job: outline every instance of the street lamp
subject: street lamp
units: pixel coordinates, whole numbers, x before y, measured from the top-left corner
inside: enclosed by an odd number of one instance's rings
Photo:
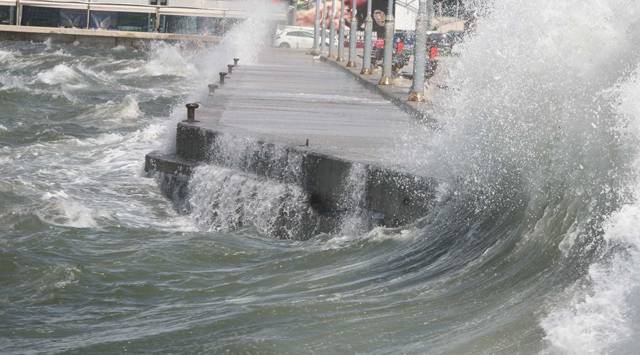
[[[319,40],[320,32],[319,34],[320,28],[320,0],[316,0],[315,12],[314,31],[314,41],[312,53],[313,55],[317,55],[320,54],[320,45]]]
[[[320,55],[324,54],[326,43],[326,4],[327,0],[323,0],[323,7],[321,13],[322,16],[321,21],[321,38],[320,51]]]
[[[416,23],[414,50],[413,81],[410,93],[407,101],[424,102],[425,81],[426,51],[427,31],[430,26],[430,22],[433,5],[433,0],[419,0],[419,4]]]
[[[383,70],[381,78],[380,77],[379,85],[391,85],[392,81],[392,72],[393,40],[395,28],[395,22],[393,14],[394,6],[394,0],[388,0],[388,5],[387,14],[385,18],[385,40],[384,49]]]
[[[339,18],[338,50],[337,61],[343,61],[344,59],[344,29],[345,25],[344,18],[344,4],[345,6],[344,0],[340,0],[341,5],[340,9]]]
[[[350,29],[349,52],[349,59],[346,65],[348,67],[356,67],[356,46],[358,25],[357,14],[356,0],[351,0],[351,10],[352,12]]]
[[[372,0],[367,0],[367,15],[365,21],[364,53],[363,54],[363,66],[360,74],[366,75],[370,75],[372,73],[371,66],[372,36],[373,23],[372,14]]]
[[[329,50],[329,58],[334,58],[335,46],[335,40],[336,34],[335,23],[334,18],[335,20],[335,8],[336,0],[332,0],[332,4],[330,16],[330,29]]]

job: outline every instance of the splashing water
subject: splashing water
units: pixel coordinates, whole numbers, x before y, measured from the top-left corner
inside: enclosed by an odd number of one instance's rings
[[[637,196],[634,192],[639,171],[637,167],[640,113],[637,104],[640,91],[634,71],[640,62],[640,48],[636,45],[640,37],[640,5],[631,1],[548,1],[528,2],[506,0],[479,9],[487,15],[479,20],[476,32],[462,44],[461,56],[449,70],[448,86],[456,90],[438,94],[433,100],[442,129],[429,143],[411,142],[415,164],[449,181],[454,195],[470,195],[465,201],[476,214],[507,207],[514,199],[527,201],[519,245],[544,244],[548,254],[561,251],[557,259],[547,260],[546,277],[570,281],[540,321],[551,352],[583,354],[617,352],[632,353],[624,344],[635,338],[638,309],[632,302],[637,299],[639,281],[632,271],[638,266]]]
[[[347,183],[352,193],[341,201],[348,214],[337,235],[322,235],[305,242],[264,238],[265,234],[295,235],[297,227],[274,231],[281,217],[298,223],[312,214],[297,184],[278,183],[238,171],[252,162],[240,158],[255,142],[224,141],[221,159],[235,170],[213,166],[197,167],[190,186],[191,216],[179,216],[160,194],[154,181],[140,177],[142,156],[153,149],[172,149],[176,122],[182,118],[184,101],[197,101],[207,94],[206,85],[236,55],[247,65],[256,59],[268,27],[257,4],[251,12],[259,15],[232,29],[222,43],[204,54],[159,43],[142,52],[122,50],[88,51],[80,47],[7,43],[0,52],[0,104],[4,111],[0,124],[0,196],[0,350],[7,352],[127,352],[357,352],[461,354],[566,353],[635,353],[640,317],[637,270],[640,260],[637,225],[640,214],[638,204],[640,87],[637,73],[640,6],[631,1],[597,0],[557,2],[504,0],[485,7],[475,33],[467,38],[448,73],[447,90],[432,99],[442,129],[416,140],[408,136],[400,152],[406,164],[444,181],[434,211],[409,227],[361,232],[362,169],[355,166]],[[295,157],[275,153],[276,171],[295,180]]]

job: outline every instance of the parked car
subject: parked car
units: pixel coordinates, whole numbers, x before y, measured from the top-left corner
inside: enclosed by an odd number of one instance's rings
[[[301,30],[288,30],[286,29],[281,32],[276,34],[274,39],[273,46],[283,48],[302,48],[307,49],[313,47],[314,37],[313,31]]]
[[[313,47],[314,37],[314,29],[312,28],[295,26],[285,26],[287,27],[277,29],[273,40],[273,46],[283,48],[295,48],[308,49]],[[329,30],[326,31],[326,45],[330,45],[329,34]],[[337,37],[336,35],[335,40],[337,45]]]

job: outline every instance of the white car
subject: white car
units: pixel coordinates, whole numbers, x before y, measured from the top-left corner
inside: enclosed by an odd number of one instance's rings
[[[313,47],[314,37],[314,33],[312,29],[311,31],[304,29],[284,29],[276,34],[273,44],[275,47],[286,48],[300,48],[307,49]]]

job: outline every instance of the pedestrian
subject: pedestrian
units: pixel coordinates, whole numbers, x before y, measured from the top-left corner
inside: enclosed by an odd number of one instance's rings
[[[438,57],[439,53],[436,41],[431,41],[430,44],[428,55],[427,72],[427,77],[431,77],[434,75],[437,68],[438,62]]]
[[[399,38],[397,43],[396,46],[396,52],[398,55],[402,55],[404,51],[404,42],[402,38]]]

